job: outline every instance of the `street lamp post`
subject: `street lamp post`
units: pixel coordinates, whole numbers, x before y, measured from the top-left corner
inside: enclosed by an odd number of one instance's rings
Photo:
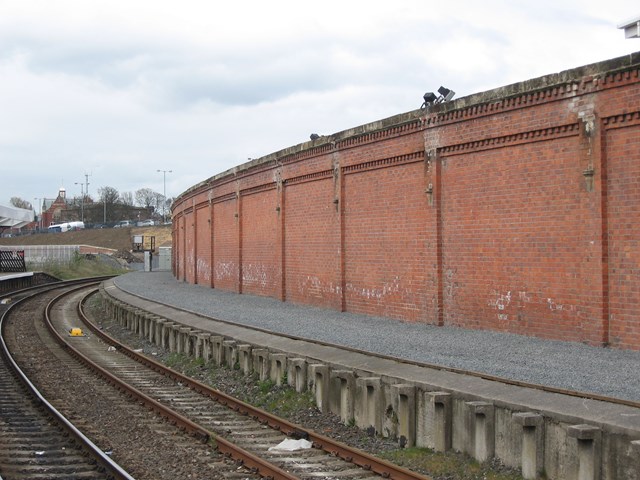
[[[36,200],[39,202],[39,208],[40,212],[38,216],[38,230],[39,232],[42,228],[42,217],[41,219],[42,213],[42,205],[43,199],[38,197],[37,197],[33,199]]]
[[[84,189],[84,185],[83,183],[75,182],[76,185],[80,185],[81,187],[81,221],[84,222],[84,192],[83,187]],[[87,185],[87,190],[88,188],[88,183]]]
[[[162,170],[158,169],[157,172],[162,172],[163,174],[163,224],[166,223],[166,173],[172,173],[172,170]]]

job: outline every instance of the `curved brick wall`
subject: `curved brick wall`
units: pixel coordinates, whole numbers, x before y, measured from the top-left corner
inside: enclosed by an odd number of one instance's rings
[[[242,165],[195,185],[177,199],[173,208],[173,273],[178,279],[235,292],[268,296],[292,302],[425,323],[497,330],[640,350],[640,53],[466,97],[434,107],[430,112],[414,111],[292,147]]]

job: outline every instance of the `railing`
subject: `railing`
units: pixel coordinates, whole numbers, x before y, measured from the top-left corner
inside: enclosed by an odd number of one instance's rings
[[[25,255],[24,250],[0,250],[0,272],[26,272]]]

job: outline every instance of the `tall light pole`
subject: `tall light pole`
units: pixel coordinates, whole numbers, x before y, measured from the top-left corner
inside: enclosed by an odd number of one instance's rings
[[[39,201],[40,208],[39,206],[40,213],[38,216],[38,230],[41,230],[42,226],[42,217],[41,219],[42,211],[42,205],[43,199],[38,197],[37,197],[33,199]]]
[[[172,170],[162,170],[158,169],[157,172],[162,172],[163,174],[163,198],[164,196],[163,205],[163,224],[166,223],[166,173],[172,173]]]
[[[81,187],[81,221],[84,222],[84,184],[80,182],[75,182],[74,181],[75,185],[80,185]],[[88,187],[88,182],[87,184],[87,189]]]

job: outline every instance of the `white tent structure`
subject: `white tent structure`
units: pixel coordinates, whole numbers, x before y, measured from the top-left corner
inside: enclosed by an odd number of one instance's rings
[[[0,205],[0,231],[9,228],[20,228],[34,221],[35,216],[35,212],[32,210],[23,209],[14,207],[8,207]]]

